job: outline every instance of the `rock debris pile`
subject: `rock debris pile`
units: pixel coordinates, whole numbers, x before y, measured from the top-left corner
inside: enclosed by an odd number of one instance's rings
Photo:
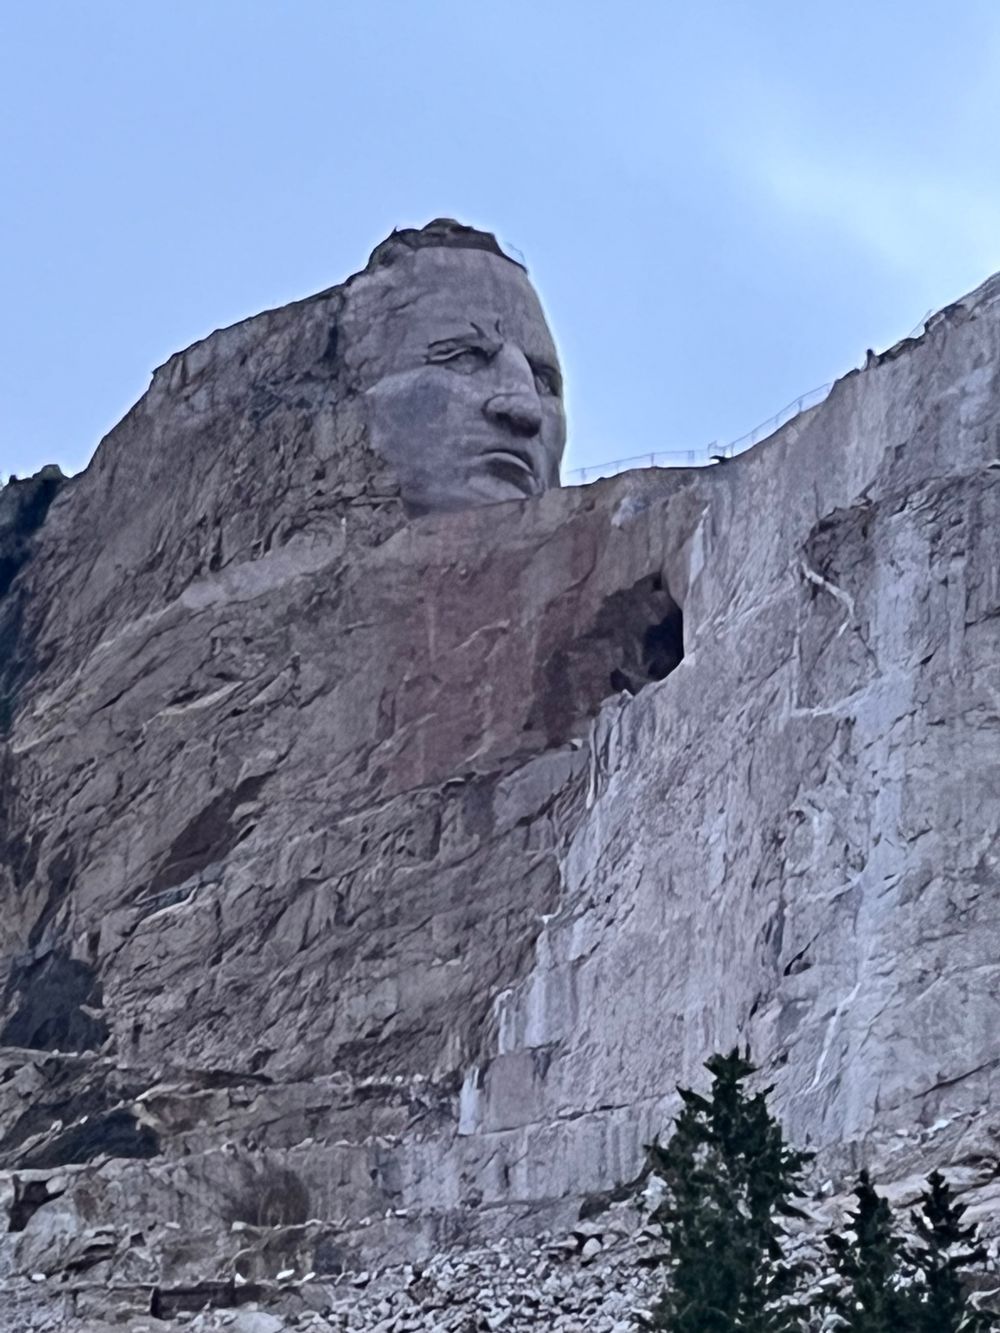
[[[0,1325],[33,1333],[53,1333],[68,1326],[86,1333],[250,1333],[456,1333],[539,1333],[635,1333],[637,1312],[649,1311],[663,1278],[657,1260],[663,1246],[655,1229],[644,1223],[645,1212],[626,1201],[558,1236],[501,1238],[489,1245],[443,1252],[421,1262],[348,1272],[333,1278],[286,1270],[253,1285],[239,1279],[175,1289],[103,1288],[99,1284],[64,1282],[62,1295],[44,1308],[37,1303],[38,1287],[22,1282],[0,1282],[0,1309],[18,1310],[21,1323]],[[997,1309],[1000,1299],[1000,1185],[982,1175],[962,1196],[984,1237],[988,1260],[978,1278],[978,1297]],[[817,1291],[822,1280],[823,1233],[841,1223],[850,1202],[847,1195],[833,1195],[828,1181],[789,1237],[785,1255],[793,1261],[805,1261],[815,1273],[811,1290]],[[915,1204],[924,1182],[913,1177],[886,1190],[897,1212]]]

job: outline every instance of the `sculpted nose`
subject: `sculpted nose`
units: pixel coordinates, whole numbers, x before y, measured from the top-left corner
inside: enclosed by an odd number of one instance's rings
[[[483,412],[489,420],[518,436],[530,437],[538,434],[541,428],[542,416],[537,394],[519,391],[496,394],[486,401],[483,406]]]
[[[493,381],[491,387],[497,390],[483,404],[483,412],[487,419],[511,434],[522,437],[532,437],[540,433],[542,422],[542,411],[532,369],[524,353],[515,345],[509,342],[504,344],[492,363]]]

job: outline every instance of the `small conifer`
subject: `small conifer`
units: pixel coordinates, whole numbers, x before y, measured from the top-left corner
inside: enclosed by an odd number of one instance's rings
[[[976,1227],[962,1222],[966,1208],[954,1198],[953,1192],[942,1175],[936,1171],[930,1175],[918,1209],[910,1215],[916,1239],[908,1251],[920,1297],[914,1333],[976,1333],[997,1328],[1000,1324],[995,1315],[970,1307],[959,1271],[983,1264],[987,1256],[984,1248],[977,1243]]]
[[[678,1333],[800,1333],[805,1310],[797,1296],[803,1274],[801,1266],[788,1263],[783,1254],[783,1217],[802,1216],[794,1201],[802,1195],[803,1170],[812,1155],[792,1150],[767,1105],[770,1087],[750,1097],[743,1085],[756,1068],[735,1049],[727,1055],[715,1055],[705,1064],[714,1079],[708,1096],[678,1088],[683,1104],[668,1143],[655,1142],[647,1148],[650,1171],[664,1184],[664,1198],[650,1216],[664,1238],[668,1283],[644,1327]]]
[[[905,1278],[905,1244],[896,1232],[888,1203],[875,1189],[867,1172],[863,1171],[853,1192],[856,1203],[855,1211],[849,1214],[844,1234],[832,1233],[826,1236],[832,1270],[840,1281],[839,1289],[825,1296],[823,1303],[838,1316],[837,1333],[918,1333],[915,1318],[916,1297]]]

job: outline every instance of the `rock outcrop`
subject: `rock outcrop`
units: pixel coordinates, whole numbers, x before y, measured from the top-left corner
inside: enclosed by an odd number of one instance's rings
[[[170,361],[82,475],[51,489],[36,526],[20,523],[13,555],[13,500],[0,493],[1,687],[0,803],[0,1170],[0,1275],[22,1312],[116,1287],[119,1300],[161,1309],[293,1274],[325,1277],[561,1228],[609,1203],[640,1168],[643,1147],[710,1050],[747,1040],[772,1081],[788,1129],[835,1181],[864,1160],[887,1180],[950,1164],[989,1218],[999,1130],[998,752],[1000,733],[1000,280],[991,281],[745,456],[708,470],[652,470],[467,511],[431,513],[373,434],[370,388],[344,348],[363,346],[349,285],[214,335]],[[472,480],[477,501],[495,485],[544,490],[544,454],[490,447],[490,480]],[[520,401],[498,425],[534,441],[529,420]],[[384,311],[408,319],[399,286]]]

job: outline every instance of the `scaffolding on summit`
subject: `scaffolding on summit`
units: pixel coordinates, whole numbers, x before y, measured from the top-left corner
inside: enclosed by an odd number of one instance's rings
[[[730,458],[748,449],[806,410],[816,406],[824,400],[832,388],[832,382],[821,385],[800,395],[772,416],[735,440],[723,445],[713,443],[698,449],[660,451],[626,457],[567,470],[564,480],[565,485],[581,485],[634,468],[655,467],[693,467],[705,466],[717,460]]]

